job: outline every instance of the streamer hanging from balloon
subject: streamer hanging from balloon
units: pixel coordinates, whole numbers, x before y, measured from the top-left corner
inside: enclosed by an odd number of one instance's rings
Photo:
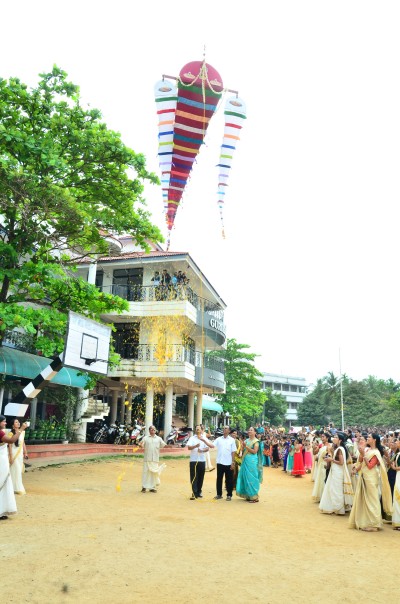
[[[237,143],[240,139],[240,133],[243,123],[246,118],[246,107],[242,99],[236,96],[228,98],[226,101],[224,113],[225,117],[224,137],[222,142],[219,162],[217,166],[219,169],[217,198],[218,196],[218,205],[222,228],[222,234],[225,239],[224,218],[223,214],[225,195],[225,190],[228,185],[229,176],[232,165],[233,154],[236,148]]]

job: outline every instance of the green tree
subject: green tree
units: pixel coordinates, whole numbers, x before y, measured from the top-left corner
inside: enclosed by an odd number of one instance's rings
[[[151,224],[142,195],[145,180],[158,184],[157,176],[146,171],[144,156],[124,146],[119,134],[105,127],[99,110],[81,107],[78,87],[67,81],[67,74],[55,66],[50,74],[42,74],[36,88],[30,89],[17,78],[0,79],[0,258],[0,345],[6,331],[17,327],[37,338],[36,347],[48,356],[62,349],[66,323],[66,310],[73,310],[95,318],[107,311],[120,312],[127,308],[126,301],[98,291],[94,286],[74,277],[73,270],[80,257],[106,253],[108,249],[104,234],[131,233],[141,247],[146,247],[146,241],[161,241],[162,237],[158,229]]]
[[[216,397],[223,407],[224,412],[228,412],[233,417],[233,421],[238,423],[242,427],[261,415],[265,398],[265,394],[262,389],[262,384],[258,378],[262,377],[262,373],[253,365],[257,354],[245,351],[251,347],[245,344],[240,344],[234,339],[228,339],[226,350],[213,351],[212,355],[224,360],[225,366],[225,370],[226,392]]]
[[[267,388],[264,392],[267,397],[264,404],[263,414],[266,422],[267,420],[271,425],[278,426],[284,423],[287,408],[287,404],[285,398],[281,394],[277,393],[273,393],[271,388]]]
[[[397,425],[400,421],[400,408],[396,405],[399,395],[400,386],[392,380],[383,380],[372,376],[360,381],[350,379],[346,376],[342,376],[344,426],[390,426]],[[299,420],[303,425],[309,423],[319,426],[326,425],[328,421],[333,421],[337,427],[342,425],[340,382],[330,371],[328,375],[318,380],[314,388],[305,398],[299,408],[298,414]]]

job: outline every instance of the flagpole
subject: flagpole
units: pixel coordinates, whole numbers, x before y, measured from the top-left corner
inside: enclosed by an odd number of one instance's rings
[[[342,431],[344,431],[344,413],[343,394],[342,374],[341,365],[341,360],[340,347],[339,350],[339,361],[340,381],[340,387],[341,405],[341,409],[342,427]]]

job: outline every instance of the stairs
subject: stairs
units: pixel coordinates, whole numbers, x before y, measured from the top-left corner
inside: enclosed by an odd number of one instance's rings
[[[96,399],[90,397],[88,399],[88,403],[86,408],[81,417],[81,420],[85,422],[92,422],[96,419],[102,419],[108,415],[111,408],[106,404]]]

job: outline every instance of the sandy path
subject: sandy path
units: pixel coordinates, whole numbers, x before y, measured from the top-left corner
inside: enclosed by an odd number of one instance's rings
[[[18,498],[19,514],[15,517],[0,524],[0,560],[2,591],[11,600],[36,604],[98,601],[203,603],[212,601],[277,603],[278,599],[293,600],[299,604],[320,602],[328,597],[340,602],[353,603],[365,598],[370,602],[383,602],[387,597],[396,600],[399,584],[395,571],[400,535],[387,524],[382,532],[370,534],[347,529],[347,518],[323,516],[311,499],[312,487],[309,476],[299,479],[290,478],[279,469],[265,470],[260,503],[251,505],[240,499],[214,501],[216,472],[205,473],[204,500],[190,501],[188,459],[169,459],[158,494],[140,494],[141,459],[126,459],[79,463],[33,470],[25,474],[24,481],[28,494]]]

